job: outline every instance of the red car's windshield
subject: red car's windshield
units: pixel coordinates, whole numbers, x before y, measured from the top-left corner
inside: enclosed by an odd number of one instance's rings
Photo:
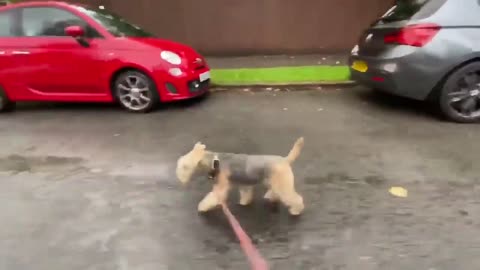
[[[108,32],[117,37],[153,37],[154,35],[146,31],[139,27],[128,22],[121,17],[113,13],[107,11],[103,9],[94,9],[82,6],[75,6],[79,11],[87,15],[106,28]]]

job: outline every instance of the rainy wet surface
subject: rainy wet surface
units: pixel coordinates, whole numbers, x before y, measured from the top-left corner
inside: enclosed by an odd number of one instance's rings
[[[125,113],[111,106],[95,105],[25,105],[13,114],[0,116],[0,270],[115,269],[248,269],[248,265],[226,220],[219,210],[200,216],[196,211],[197,204],[209,190],[211,183],[205,178],[198,178],[184,189],[174,178],[175,160],[200,140],[215,151],[261,154],[286,154],[297,137],[304,136],[306,141],[302,154],[294,166],[298,190],[305,198],[307,210],[300,218],[289,217],[286,210],[265,204],[261,198],[265,190],[259,187],[254,204],[248,207],[237,206],[238,195],[232,192],[230,208],[274,269],[424,269],[428,270],[475,269],[480,263],[480,240],[477,236],[480,225],[480,196],[478,156],[480,125],[458,125],[440,121],[420,103],[373,95],[364,89],[355,88],[343,91],[265,92],[224,91],[203,100],[170,106],[151,114],[139,115]],[[408,197],[393,197],[388,190],[393,186],[408,189]]]

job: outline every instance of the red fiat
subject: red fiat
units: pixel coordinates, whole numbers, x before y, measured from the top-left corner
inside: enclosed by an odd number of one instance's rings
[[[32,101],[73,102],[117,102],[130,112],[147,112],[155,108],[159,103],[192,98],[205,94],[209,89],[210,75],[209,68],[204,58],[193,49],[183,44],[157,38],[146,31],[105,10],[102,6],[95,8],[59,2],[45,1],[47,2],[31,2],[8,5],[0,8],[0,112],[14,109],[15,102]]]

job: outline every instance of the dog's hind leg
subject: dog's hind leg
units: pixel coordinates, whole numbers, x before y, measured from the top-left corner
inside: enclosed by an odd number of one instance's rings
[[[303,212],[304,208],[304,204],[303,199],[296,191],[294,185],[294,175],[291,168],[288,164],[277,164],[272,170],[272,174],[270,179],[270,183],[272,194],[276,195],[281,202],[288,207],[289,213],[292,215],[299,215]]]
[[[249,205],[253,200],[253,196],[254,190],[253,186],[240,186],[239,189],[240,200],[239,203],[240,205],[245,206]]]
[[[275,194],[272,190],[273,189],[269,189],[265,194],[264,196],[264,200],[266,200],[267,204],[273,211],[277,212],[280,209],[278,208],[280,201],[278,195]]]
[[[274,203],[278,202],[279,198],[278,197],[272,190],[273,189],[269,189],[266,193],[265,192],[264,199],[272,203]]]
[[[230,189],[230,183],[227,172],[220,172],[217,178],[217,182],[214,186],[211,192],[206,195],[203,200],[199,203],[198,208],[198,212],[206,212],[218,206],[227,200]]]

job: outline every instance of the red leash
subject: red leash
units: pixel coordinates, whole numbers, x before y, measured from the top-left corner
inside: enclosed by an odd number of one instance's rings
[[[247,234],[242,228],[237,220],[226,205],[222,203],[222,208],[224,213],[229,221],[229,222],[237,237],[244,252],[250,263],[252,270],[269,270],[268,265],[265,259],[261,255],[252,242],[250,238]]]

